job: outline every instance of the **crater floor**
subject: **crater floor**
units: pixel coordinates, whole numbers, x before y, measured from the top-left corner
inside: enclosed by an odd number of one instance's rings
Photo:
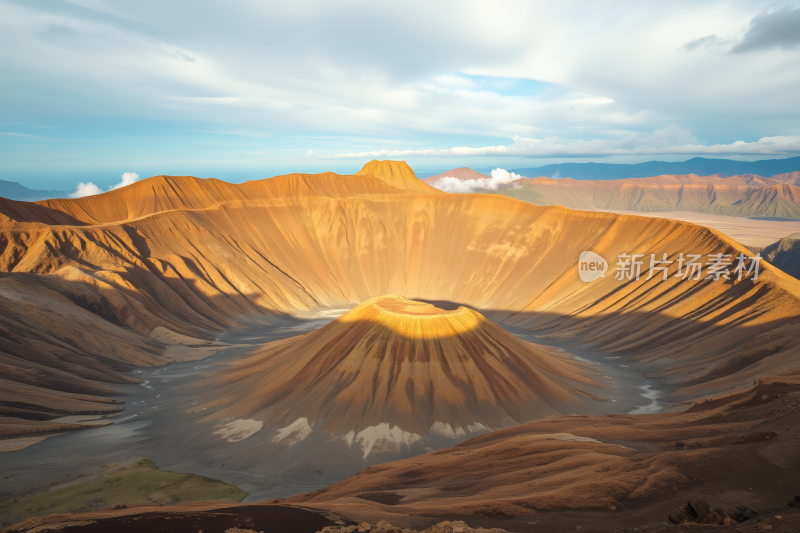
[[[245,501],[258,501],[274,497],[287,497],[331,485],[375,463],[399,458],[395,456],[376,456],[373,461],[336,467],[337,457],[326,457],[320,462],[304,463],[303,454],[311,451],[290,447],[283,456],[247,450],[242,458],[242,446],[248,442],[229,442],[213,430],[214,423],[198,423],[203,417],[204,411],[189,412],[198,405],[198,389],[213,370],[248,357],[256,346],[316,330],[349,310],[335,309],[284,320],[275,325],[264,323],[254,316],[248,329],[232,329],[219,335],[217,340],[237,346],[221,351],[203,360],[174,363],[157,368],[140,368],[135,372],[144,380],[141,384],[116,386],[125,405],[122,412],[107,418],[115,423],[103,427],[63,434],[17,451],[0,453],[0,468],[4,478],[0,486],[0,501],[70,482],[99,470],[104,464],[117,463],[127,464],[143,457],[151,459],[162,469],[204,475],[236,486],[250,493]],[[532,332],[519,328],[503,326],[506,330],[522,339],[535,343],[540,350],[562,356],[571,353],[597,366],[608,389],[607,401],[593,401],[585,414],[627,413],[653,404],[652,400],[643,396],[646,385],[658,389],[658,384],[649,381],[637,374],[634,366],[620,359],[571,349],[567,343],[538,339]]]

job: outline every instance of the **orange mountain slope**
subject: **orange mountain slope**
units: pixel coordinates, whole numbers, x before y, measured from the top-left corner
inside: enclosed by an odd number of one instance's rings
[[[772,176],[771,179],[777,181],[789,183],[793,185],[800,186],[800,171],[796,171],[789,173],[781,174]]]
[[[406,191],[418,193],[439,193],[439,191],[420,181],[409,166],[404,161],[383,161],[373,160],[366,164],[360,171],[356,173],[356,176],[373,176],[389,184],[393,187]]]
[[[789,217],[800,218],[800,187],[786,183],[776,184],[759,188],[749,193],[746,198],[729,207],[725,213],[734,216],[753,216],[754,212],[757,216],[778,217]]]
[[[562,360],[534,349],[532,345],[512,335],[472,309],[464,307],[451,311],[397,296],[371,298],[328,325],[310,334],[272,343],[215,377],[209,396],[220,398],[205,406],[218,411],[208,419],[231,417],[262,420],[271,425],[286,425],[302,419],[316,430],[342,435],[350,433],[358,440],[366,430],[385,425],[419,436],[432,431],[455,437],[527,421],[588,409],[582,400],[603,393],[603,387],[592,378],[596,373],[591,366],[566,356]]]
[[[501,196],[412,193],[369,175],[343,176],[329,174],[291,175],[234,186],[211,180],[158,178],[90,198],[35,203],[3,202],[0,231],[0,355],[5,379],[47,390],[95,395],[110,392],[102,382],[126,382],[130,366],[168,363],[167,346],[156,333],[164,329],[204,340],[251,317],[313,309],[352,307],[378,295],[403,294],[410,298],[451,301],[477,309],[489,319],[539,329],[539,333],[640,361],[653,377],[663,377],[680,398],[739,388],[768,373],[798,366],[799,331],[793,324],[800,315],[800,282],[765,263],[757,281],[684,282],[671,276],[668,281],[639,279],[614,280],[613,267],[619,254],[700,254],[749,252],[716,231],[677,221],[537,206]],[[585,249],[601,254],[613,266],[605,278],[586,284],[578,278],[577,259]],[[379,174],[390,180],[399,165],[383,162]],[[254,192],[238,197],[245,186]],[[76,219],[71,226],[58,217]]]
[[[361,195],[397,193],[410,190],[416,193],[440,193],[436,190],[421,183],[414,189],[412,179],[419,182],[404,162],[402,167],[396,164],[388,165],[382,178],[364,170],[354,176],[344,176],[332,173],[312,174],[292,174],[238,184],[232,184],[214,179],[201,179],[188,176],[156,176],[104,194],[74,199],[62,199],[46,200],[32,203],[0,199],[0,213],[14,221],[64,225],[89,225],[129,220],[165,211],[208,208],[227,202],[293,196],[320,196],[338,198]]]

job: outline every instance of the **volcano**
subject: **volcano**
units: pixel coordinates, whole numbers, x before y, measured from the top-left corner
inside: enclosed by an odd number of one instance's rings
[[[429,434],[456,439],[521,422],[589,410],[588,400],[604,389],[594,379],[592,366],[565,355],[561,360],[535,349],[531,344],[512,335],[475,310],[463,306],[451,311],[399,296],[381,296],[365,302],[323,328],[309,334],[269,344],[253,356],[220,373],[220,382],[208,387],[221,397],[206,408],[225,406],[210,418],[231,417],[262,420],[271,425],[283,425],[307,434],[312,429],[344,436],[349,443],[359,442],[366,456],[376,441],[413,442]]]
[[[79,199],[35,202],[0,201],[0,396],[2,416],[47,417],[109,410],[110,383],[131,383],[131,366],[159,366],[175,360],[164,338],[181,334],[188,344],[201,344],[223,330],[245,324],[248,320],[322,309],[350,308],[381,295],[402,294],[427,300],[457,302],[479,311],[488,319],[533,330],[554,340],[563,339],[643,364],[647,377],[666,380],[679,400],[740,389],[767,373],[793,368],[800,336],[793,322],[800,313],[800,282],[765,262],[756,281],[687,284],[674,276],[678,263],[672,264],[669,279],[615,280],[612,273],[587,285],[578,278],[577,258],[588,249],[611,262],[621,254],[724,254],[751,253],[719,232],[678,221],[538,206],[497,195],[443,193],[418,180],[405,162],[374,161],[355,175],[293,174],[238,184],[189,177],[157,176],[111,192]],[[24,388],[29,399],[19,402]]]
[[[330,491],[335,500],[376,497],[392,503],[407,493],[387,494],[382,487],[430,494],[439,506],[438,486],[447,494],[460,484],[459,509],[487,516],[522,511],[492,502],[528,494],[531,479],[573,487],[613,477],[628,491],[609,492],[601,483],[590,501],[613,506],[630,498],[679,485],[667,462],[684,460],[698,478],[691,457],[667,455],[648,466],[628,447],[659,443],[658,453],[675,453],[675,442],[707,435],[703,448],[718,437],[689,418],[673,419],[692,431],[668,433],[658,417],[636,445],[638,425],[623,433],[589,434],[579,429],[596,410],[609,416],[595,421],[601,425],[640,419],[624,406],[616,374],[631,367],[659,386],[638,396],[676,407],[723,394],[734,396],[764,377],[797,369],[800,352],[800,282],[764,260],[757,276],[688,280],[678,275],[681,254],[736,256],[753,253],[718,231],[681,221],[538,206],[499,195],[443,193],[421,182],[403,162],[375,161],[354,175],[293,174],[239,184],[181,176],[157,176],[96,197],[31,203],[0,200],[0,437],[30,434],[29,450],[4,463],[15,472],[0,490],[7,500],[51,481],[55,450],[91,455],[87,461],[113,463],[133,453],[156,458],[161,468],[198,473],[246,488],[255,499],[320,490],[386,460],[427,462],[431,476],[417,484],[413,462],[402,463],[405,482],[390,487],[379,474],[384,465],[360,476],[369,482]],[[762,437],[740,433],[774,407],[765,402],[782,391],[757,391],[751,397],[760,406],[740,429],[721,411],[708,420],[745,444]],[[480,496],[455,472],[489,470],[498,475],[491,484],[503,486],[511,469],[520,490]],[[579,257],[589,250],[610,265],[606,275],[587,282],[580,275]],[[644,258],[641,276],[615,276],[613,264],[628,253]],[[779,434],[795,422],[787,418],[761,434],[770,447],[794,445]],[[335,316],[341,317],[311,334],[296,326],[302,317]],[[201,364],[194,362],[217,349],[215,339],[253,338]],[[117,415],[113,424],[97,429],[77,424],[80,414]],[[520,423],[535,424],[532,446],[519,447],[512,430]],[[503,442],[481,461],[463,452],[490,441],[495,433]],[[38,436],[84,427],[62,438],[74,445],[30,444]],[[537,465],[555,465],[563,474],[545,481]],[[526,500],[519,507],[547,510],[547,502]],[[333,501],[317,492],[309,504],[329,505]],[[670,259],[655,273],[652,259]],[[266,339],[258,330],[284,330]],[[791,474],[796,463],[786,462],[781,470]],[[124,385],[127,404],[115,399]],[[94,435],[124,435],[114,442]],[[583,365],[581,353],[596,364]],[[441,464],[428,458],[454,458]]]

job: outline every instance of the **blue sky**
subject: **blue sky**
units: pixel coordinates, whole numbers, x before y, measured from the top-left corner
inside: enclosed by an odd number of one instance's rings
[[[649,160],[682,160],[697,156],[754,159],[800,155],[800,31],[800,2],[711,1],[417,2],[338,1],[334,2],[191,2],[80,0],[0,0],[0,179],[18,181],[31,188],[73,190],[79,182],[93,182],[104,190],[120,181],[120,175],[190,174],[239,182],[294,171],[355,171],[371,158],[406,159],[420,174],[439,172],[455,166],[520,168],[565,161],[639,162]]]

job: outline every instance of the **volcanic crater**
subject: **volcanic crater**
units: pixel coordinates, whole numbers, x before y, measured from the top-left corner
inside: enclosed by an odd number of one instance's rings
[[[575,508],[561,496],[543,504],[548,487],[532,487],[524,474],[545,447],[566,477],[578,485],[598,476],[590,457],[619,466],[596,487],[596,501],[614,507],[691,483],[682,466],[760,451],[762,471],[790,472],[797,465],[796,376],[800,354],[800,282],[765,261],[757,279],[688,282],[675,277],[675,264],[664,278],[579,280],[576,261],[588,249],[609,261],[623,254],[749,254],[748,249],[717,231],[679,221],[534,205],[497,195],[442,193],[420,181],[403,162],[373,161],[353,176],[294,174],[239,184],[181,176],[158,176],[95,197],[29,203],[0,199],[0,433],[10,445],[0,459],[7,478],[0,490],[0,500],[37,490],[135,454],[156,458],[159,467],[200,473],[235,484],[256,498],[297,494],[327,487],[380,461],[405,461],[297,500],[352,511],[352,497],[395,483],[375,474],[392,471],[413,472],[419,454],[433,475],[396,488],[424,495],[453,479],[464,485],[477,482],[463,467],[463,451],[479,449],[487,469],[500,460],[520,481],[496,480],[502,491],[468,490],[452,512],[477,515],[499,507],[509,514]],[[621,381],[604,370],[611,368],[657,384],[671,412],[720,395],[729,398],[696,411],[639,417],[611,400]],[[515,437],[529,440],[533,451],[515,464]],[[762,423],[772,432],[758,444],[748,432]],[[692,449],[676,451],[676,439],[692,439]],[[609,417],[584,417],[601,405]],[[725,416],[738,417],[736,426],[719,422]],[[479,436],[444,453],[436,450]],[[427,302],[457,302],[452,310]]]
[[[494,429],[523,422],[589,410],[588,399],[600,400],[605,388],[595,379],[598,373],[592,365],[564,355],[559,357],[540,351],[467,306],[448,311],[427,303],[392,295],[371,298],[313,333],[266,344],[251,356],[218,373],[208,383],[208,395],[219,397],[203,407],[215,412],[205,420],[227,417],[262,420],[268,424],[292,426],[297,438],[286,440],[292,443],[309,435],[311,428],[342,436],[349,444],[360,443],[366,457],[376,445],[390,446],[419,441],[431,433],[458,441]]]

